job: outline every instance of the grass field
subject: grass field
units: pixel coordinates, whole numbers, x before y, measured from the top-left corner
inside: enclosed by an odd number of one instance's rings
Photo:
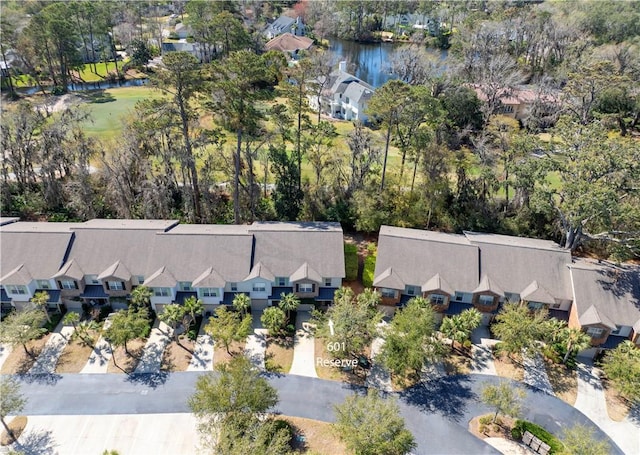
[[[126,87],[86,92],[81,96],[87,101],[85,105],[91,116],[92,120],[87,122],[84,129],[87,134],[103,139],[114,139],[120,136],[122,129],[122,122],[126,116],[132,112],[136,103],[141,100],[161,97],[161,92],[148,87],[140,86],[142,87]]]

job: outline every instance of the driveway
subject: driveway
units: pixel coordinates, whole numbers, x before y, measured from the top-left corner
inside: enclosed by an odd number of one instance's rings
[[[201,373],[182,372],[173,374],[113,375],[60,375],[54,390],[48,381],[23,381],[23,393],[30,398],[24,411],[25,415],[79,415],[188,413],[187,398],[193,393],[196,380]],[[501,378],[483,375],[471,375],[439,378],[415,387],[400,394],[389,394],[397,399],[408,428],[415,435],[418,446],[415,452],[421,454],[500,453],[467,431],[468,422],[473,416],[489,412],[488,408],[478,401],[479,390],[484,382],[498,382]],[[280,400],[276,411],[287,415],[310,418],[330,422],[334,420],[333,407],[352,393],[362,393],[365,389],[338,382],[293,375],[268,375],[269,381],[278,391]],[[527,395],[523,412],[525,418],[541,425],[555,433],[567,426],[582,423],[593,427],[598,437],[608,439],[606,435],[579,411],[556,398],[532,389],[525,389]],[[612,454],[624,454],[611,441]]]

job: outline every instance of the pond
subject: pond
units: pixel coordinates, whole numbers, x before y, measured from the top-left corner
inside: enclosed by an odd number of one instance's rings
[[[396,49],[409,44],[384,42],[378,43],[362,43],[338,39],[334,38],[330,38],[330,50],[342,60],[348,61],[348,68],[356,76],[376,88],[381,86],[389,80],[396,78],[390,71],[390,64],[393,53]],[[439,55],[443,61],[447,55],[447,51],[438,49],[426,49],[435,54]]]
[[[106,89],[122,87],[127,87],[140,86],[144,85],[148,82],[148,78],[139,78],[135,79],[128,79],[124,81],[108,81],[90,82],[74,84],[69,84],[67,87],[68,92],[73,92],[93,90]],[[33,87],[17,88],[16,91],[21,94],[26,95],[32,95],[41,92],[40,86]],[[46,92],[50,92],[52,87],[50,86],[45,86],[44,88]]]

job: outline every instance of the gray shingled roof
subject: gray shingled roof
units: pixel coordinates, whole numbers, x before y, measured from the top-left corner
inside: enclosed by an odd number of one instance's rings
[[[315,270],[306,262],[298,268],[290,277],[290,280],[292,283],[304,280],[309,280],[314,281],[318,283],[322,283],[322,276]]]
[[[344,92],[344,96],[349,98],[349,99],[359,103],[367,101],[372,97],[373,93],[373,89],[368,87],[361,82],[353,82],[349,83]]]
[[[578,317],[582,325],[601,323],[607,325],[612,324],[630,326],[638,325],[640,321],[640,267],[630,265],[618,266],[608,263],[597,264],[591,261],[579,260],[570,267],[570,272]]]
[[[248,227],[255,239],[254,263],[261,262],[276,276],[284,276],[289,277],[301,267],[305,262],[322,277],[344,277],[345,273],[342,230],[339,223],[326,222],[322,223],[279,223],[257,222]]]
[[[251,270],[250,274],[246,277],[244,281],[250,280],[256,278],[263,278],[269,281],[275,281],[275,275],[265,266],[260,262],[256,263]]]
[[[192,287],[210,287],[208,288],[224,287],[226,283],[220,274],[211,267],[210,267],[192,282]]]
[[[479,254],[477,246],[473,245],[462,235],[444,233],[386,226],[382,226],[380,231],[374,283],[389,267],[403,280],[405,285],[421,286],[437,274],[452,287],[457,290],[470,292],[477,287],[479,281],[478,268]]]
[[[158,228],[163,229],[165,224],[150,224],[122,222],[118,228],[118,220],[113,220],[113,223],[94,223],[90,226],[85,226],[81,228],[74,228],[75,237],[68,260],[73,260],[82,272],[86,275],[100,275],[106,272],[118,261],[133,275],[142,275],[147,276],[159,268],[162,264],[150,271],[147,265],[148,259],[157,247],[154,242]],[[137,224],[139,228],[134,228],[132,224]]]
[[[0,231],[0,246],[1,250],[0,273],[2,284],[28,284],[21,282],[14,283],[3,279],[7,274],[21,266],[24,266],[21,280],[29,276],[35,279],[49,279],[59,270],[63,263],[72,236],[72,232],[41,232],[37,233],[13,231],[8,229],[10,227],[14,228],[22,223],[14,223],[2,227]],[[44,224],[56,224],[54,223],[40,223]]]
[[[547,290],[554,298],[572,300],[571,288],[567,266],[572,263],[571,251],[561,248],[551,241],[492,234],[465,232],[465,236],[470,242],[480,248],[480,271],[482,275],[487,274],[501,288],[507,292],[521,294],[535,280]]]
[[[247,232],[246,226],[198,225],[180,225],[168,232],[156,235],[153,250],[148,252],[147,274],[163,266],[167,267],[178,281],[194,281],[211,267],[228,282],[239,282],[244,280],[251,270],[251,260],[252,238]]]

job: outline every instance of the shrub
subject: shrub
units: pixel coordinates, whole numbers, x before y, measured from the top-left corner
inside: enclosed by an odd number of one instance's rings
[[[376,259],[376,255],[368,255],[365,260],[363,274],[363,285],[366,287],[373,287],[373,282],[375,269]]]
[[[59,312],[57,312],[50,315],[51,322],[47,321],[46,321],[43,327],[47,330],[47,333],[52,332],[58,324],[62,318],[63,317],[63,313]]]
[[[202,315],[198,315],[195,320],[191,324],[188,329],[187,334],[188,339],[195,341],[199,332],[200,327],[203,320],[203,316]]]
[[[480,416],[479,422],[480,424],[485,425],[490,424],[492,421],[492,416],[490,415],[486,415],[481,417]]]
[[[345,243],[344,246],[346,281],[351,281],[356,280],[358,275],[358,254],[357,246],[352,244]]]
[[[105,305],[100,308],[99,313],[97,318],[98,322],[103,321],[109,314],[113,312],[113,307],[110,305]]]
[[[528,431],[536,437],[550,446],[549,454],[560,453],[563,451],[563,445],[561,441],[543,428],[531,422],[521,420],[517,420],[511,432],[513,438],[520,441],[525,432]]]

